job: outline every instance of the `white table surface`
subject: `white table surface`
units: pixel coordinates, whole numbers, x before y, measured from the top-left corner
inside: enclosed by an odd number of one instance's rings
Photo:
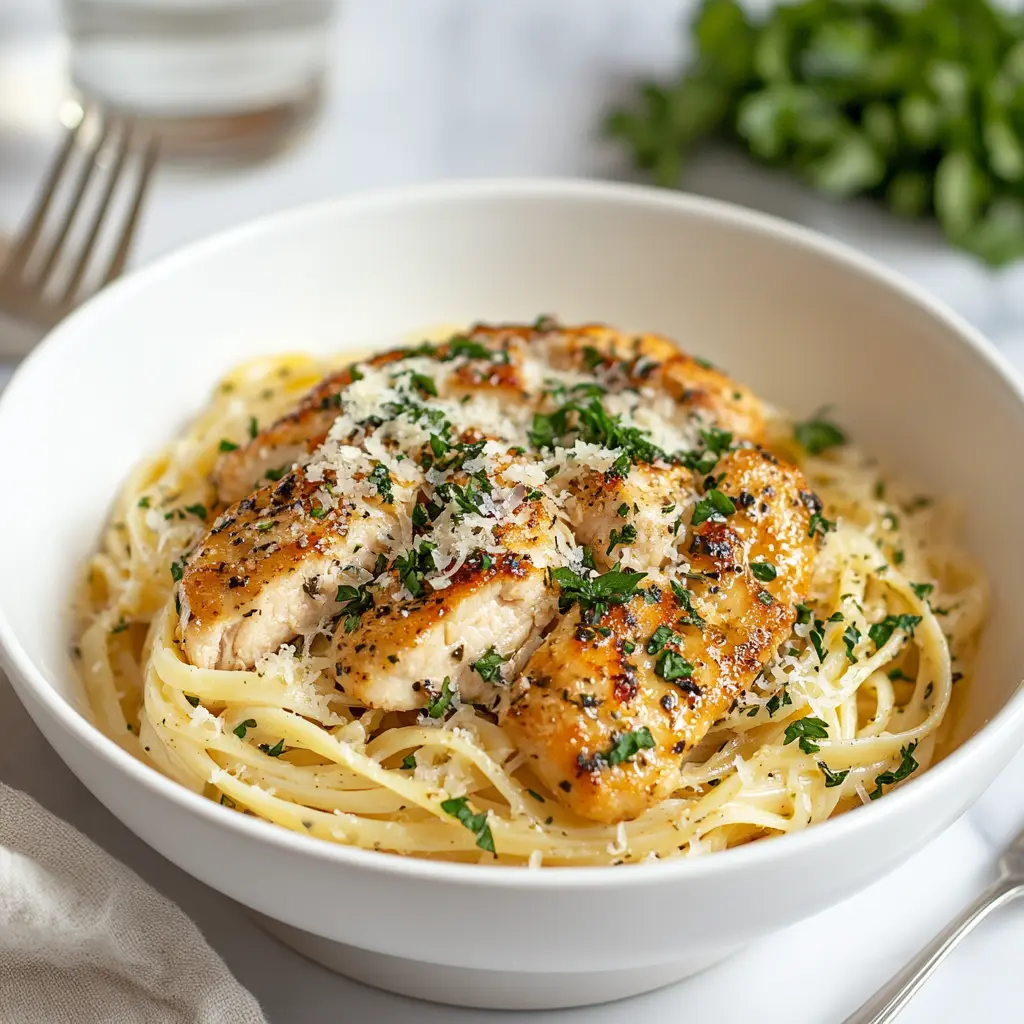
[[[324,115],[304,143],[270,164],[211,172],[162,169],[152,192],[134,259],[137,265],[204,234],[295,203],[376,187],[458,176],[533,175],[629,176],[621,156],[594,130],[601,111],[626,94],[634,77],[665,74],[680,54],[679,15],[686,5],[669,0],[348,0],[335,34],[336,63]],[[988,881],[999,845],[1024,821],[1024,754],[1018,757],[971,812],[906,865],[857,897],[757,944],[717,968],[658,993],[599,1008],[530,1015],[453,1010],[388,995],[340,978],[292,953],[252,924],[244,909],[183,874],[125,830],[73,777],[47,746],[4,681],[0,678],[0,779],[29,792],[123,860],[190,913],[242,982],[259,997],[271,1023],[343,1021],[389,1024],[516,1024],[606,1024],[629,1020],[673,1024],[690,1017],[727,1024],[749,1021],[824,1024],[841,1021]],[[689,187],[782,214],[852,242],[919,281],[976,323],[1024,372],[1024,266],[995,275],[948,251],[930,229],[900,226],[870,208],[833,206],[723,155],[703,158],[687,177]],[[56,138],[52,115],[61,93],[61,46],[49,0],[4,0],[0,5],[0,234],[15,231]],[[976,1019],[997,1022],[1024,1019],[1024,906],[1001,912],[966,942],[900,1018],[910,1024]]]

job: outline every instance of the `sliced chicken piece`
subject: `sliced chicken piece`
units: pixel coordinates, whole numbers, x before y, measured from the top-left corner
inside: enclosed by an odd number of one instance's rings
[[[584,818],[611,823],[633,818],[671,794],[679,784],[681,763],[710,727],[728,711],[790,633],[796,616],[794,605],[806,597],[818,541],[810,535],[810,516],[818,506],[800,471],[757,449],[743,449],[724,454],[717,468],[718,490],[733,502],[735,513],[708,518],[688,531],[690,571],[703,575],[678,581],[676,589],[642,580],[643,594],[601,612],[584,598],[552,631],[524,669],[503,724],[536,773],[562,803]],[[749,568],[754,561],[768,561],[778,575],[764,583]],[[617,578],[619,592],[631,590]],[[563,601],[573,595],[563,584]]]
[[[209,532],[186,559],[179,590],[181,613],[178,636],[191,663],[202,668],[241,669],[252,667],[260,655],[274,651],[301,632],[336,614],[335,595],[340,584],[360,584],[399,534],[400,517],[408,515],[411,503],[397,494],[390,505],[378,497],[350,497],[333,508],[321,503],[330,499],[319,483],[310,482],[299,469],[223,511]]]
[[[424,707],[444,692],[444,682],[463,699],[495,708],[507,693],[507,684],[518,674],[557,612],[557,593],[547,585],[547,566],[557,558],[555,537],[558,529],[550,503],[543,499],[522,502],[514,521],[493,528],[494,541],[508,553],[472,557],[452,576],[449,587],[439,590],[421,579],[410,558],[431,569],[430,553],[421,547],[402,556],[390,571],[395,585],[418,591],[412,599],[380,598],[351,632],[340,627],[335,634],[334,657],[338,687],[365,706],[390,710],[410,710]]]
[[[637,465],[624,477],[593,472],[572,480],[567,487],[573,498],[566,503],[576,541],[591,547],[595,565],[603,571],[619,561],[624,566],[650,572],[658,570],[678,558],[678,546],[684,539],[683,523],[687,521],[694,498],[693,471],[680,466]]]
[[[326,377],[309,392],[292,411],[258,432],[249,442],[220,456],[212,474],[221,502],[235,502],[265,484],[269,475],[289,470],[322,443],[339,413],[341,393],[352,383],[352,366]],[[381,353],[367,362],[379,367],[402,357],[401,351]]]

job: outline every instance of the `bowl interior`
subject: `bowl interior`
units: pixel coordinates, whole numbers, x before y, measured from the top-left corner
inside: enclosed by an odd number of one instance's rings
[[[24,651],[58,695],[82,707],[68,654],[64,615],[76,574],[95,541],[113,495],[135,462],[171,438],[201,406],[218,376],[242,359],[281,350],[355,351],[395,342],[431,325],[556,315],[565,321],[604,320],[629,329],[660,331],[727,369],[772,401],[803,415],[826,403],[862,447],[930,493],[959,496],[966,506],[965,540],[993,584],[993,610],[976,683],[956,732],[961,740],[982,726],[1016,690],[1024,663],[1024,631],[1012,627],[1016,582],[1024,576],[1024,541],[1016,527],[1017,510],[1024,505],[1024,478],[1008,469],[1003,452],[1024,437],[1024,401],[989,350],[976,344],[959,324],[886,280],[873,268],[776,222],[703,201],[644,190],[569,183],[522,183],[449,187],[308,208],[199,245],[113,287],[65,322],[23,366],[0,403],[0,441],[12,461],[19,450],[17,495],[0,505],[5,570],[0,576],[0,610]]]

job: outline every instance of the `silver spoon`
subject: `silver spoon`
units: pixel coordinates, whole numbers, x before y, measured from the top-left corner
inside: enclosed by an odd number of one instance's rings
[[[940,964],[961,941],[989,914],[1024,894],[1024,829],[1004,851],[999,862],[999,877],[943,931],[881,989],[842,1023],[844,1024],[888,1024],[894,1020]]]

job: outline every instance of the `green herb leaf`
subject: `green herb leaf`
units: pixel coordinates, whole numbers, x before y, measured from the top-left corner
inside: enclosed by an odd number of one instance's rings
[[[664,680],[669,682],[679,679],[690,679],[695,668],[680,654],[674,650],[665,649],[660,656],[655,666],[655,673]]]
[[[265,744],[259,744],[259,749],[271,757],[278,758],[284,751],[284,741],[282,737],[277,743],[272,746]]]
[[[450,678],[446,676],[443,681],[440,692],[430,698],[425,710],[429,718],[436,719],[443,717],[454,699],[455,691],[452,687]]]
[[[732,500],[717,488],[711,488],[701,500],[696,503],[691,521],[691,525],[695,527],[712,518],[721,520],[735,513],[735,506]]]
[[[219,450],[222,452],[230,452],[238,449],[239,445],[227,439],[221,439],[219,443]]]
[[[503,681],[501,675],[501,665],[510,660],[512,655],[503,655],[497,652],[494,646],[491,646],[487,652],[479,659],[471,663],[470,668],[476,671],[485,682],[501,684]]]
[[[844,433],[832,423],[817,416],[807,421],[796,424],[794,432],[797,442],[811,455],[818,455],[831,448],[844,445],[847,439]]]
[[[628,732],[620,733],[617,737],[611,750],[602,756],[609,766],[613,766],[630,761],[641,750],[654,748],[656,744],[647,726],[641,726],[635,730]]]
[[[393,488],[392,481],[389,470],[382,463],[378,463],[373,469],[368,478],[385,504],[394,504]]]
[[[916,740],[906,746],[901,747],[900,755],[901,759],[899,765],[895,771],[889,771],[879,774],[875,779],[876,787],[867,795],[873,800],[882,796],[884,785],[893,785],[907,778],[920,766],[913,756],[918,744]]]
[[[442,801],[441,808],[447,814],[457,819],[461,824],[475,835],[477,847],[496,855],[492,833],[488,821],[487,811],[474,814],[469,806],[467,797],[459,797]]]
[[[917,597],[922,600],[928,597],[932,592],[934,588],[934,584],[928,583],[911,583],[910,586]]]
[[[640,581],[647,577],[646,573],[623,571],[616,565],[612,570],[593,578],[581,576],[565,566],[551,570],[551,577],[560,586],[559,609],[564,613],[575,604],[579,604],[582,621],[590,625],[598,623],[610,606],[625,603],[633,596]]]
[[[233,731],[234,735],[240,739],[244,739],[249,728],[256,728],[257,724],[256,720],[249,718],[238,724]]]
[[[887,616],[879,622],[872,625],[869,630],[869,638],[874,644],[876,648],[881,648],[890,638],[895,630],[900,630],[906,633],[911,638],[914,634],[915,627],[922,621],[922,617],[906,614]]]
[[[821,748],[811,740],[828,738],[828,728],[827,723],[817,717],[805,717],[790,723],[786,728],[784,736],[784,745],[787,745],[799,739],[799,748],[806,754],[815,753]]]
[[[769,562],[763,561],[756,561],[751,563],[750,567],[753,574],[756,578],[762,582],[770,582],[776,579],[778,574],[775,566]]]
[[[860,641],[862,635],[856,625],[850,624],[843,633],[843,641],[846,648],[846,652],[848,659],[851,663],[857,661],[854,652],[855,645]]]
[[[402,770],[411,770],[415,769],[417,765],[416,758],[414,753],[408,753],[403,759],[400,766]]]
[[[833,788],[841,785],[848,775],[850,769],[834,772],[822,761],[818,761],[817,764],[825,778],[825,788]]]

